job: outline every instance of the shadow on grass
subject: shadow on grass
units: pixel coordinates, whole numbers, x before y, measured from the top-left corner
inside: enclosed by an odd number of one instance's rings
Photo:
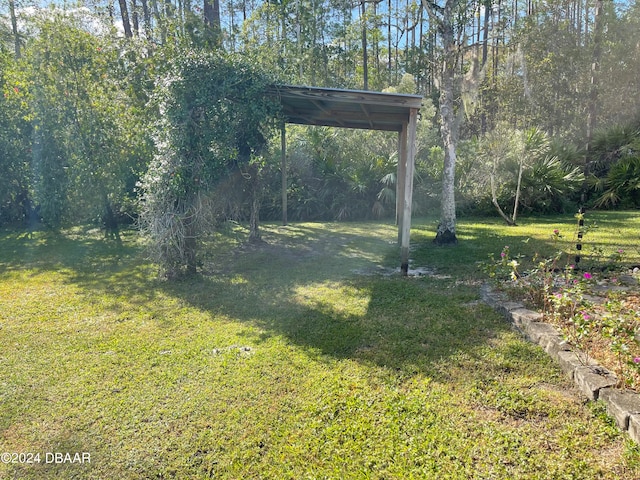
[[[245,344],[259,346],[270,342],[274,336],[284,338],[287,342],[302,348],[317,360],[347,359],[411,374],[420,372],[435,378],[449,370],[444,366],[450,358],[461,352],[469,352],[510,327],[487,306],[476,303],[476,287],[462,287],[456,292],[448,280],[446,285],[438,285],[438,280],[423,278],[404,279],[399,277],[366,276],[336,280],[316,278],[314,282],[308,284],[308,274],[299,276],[293,275],[276,287],[262,282],[248,282],[236,287],[221,278],[207,278],[163,286],[164,291],[213,316],[222,315],[252,326],[244,331]]]
[[[127,309],[144,311],[163,328],[177,328],[171,307],[165,304],[167,297],[207,313],[214,319],[221,316],[250,326],[246,330],[247,342],[256,345],[267,342],[275,336],[301,347],[318,359],[349,359],[399,370],[436,372],[438,364],[457,352],[482,343],[506,327],[487,307],[470,303],[477,299],[477,287],[470,284],[456,286],[457,278],[402,278],[396,273],[398,256],[394,225],[352,224],[327,226],[306,224],[287,228],[272,227],[264,234],[265,242],[257,245],[228,242],[225,251],[214,251],[198,277],[170,283],[155,278],[149,266],[142,258],[142,249],[131,232],[126,235],[123,247],[94,236],[64,235],[41,232],[30,239],[14,233],[5,233],[0,240],[0,272],[24,269],[39,272],[53,271],[87,293],[87,302],[99,298],[100,308],[111,310],[111,319],[126,314]]]
[[[0,230],[0,273],[22,269],[27,269],[37,271],[55,271],[66,269],[78,272],[88,272],[116,267],[120,264],[125,267],[140,254],[140,247],[133,240],[138,232],[126,231],[122,235],[128,240],[121,244],[103,238],[98,234],[75,229],[64,234],[47,230],[35,231],[30,233],[19,230]]]
[[[534,238],[499,225],[499,220],[476,223],[462,220],[459,225],[460,244],[452,249],[432,246],[436,224],[417,221],[412,237],[412,266],[434,267],[438,275],[419,278],[406,278],[386,274],[397,268],[398,256],[395,226],[372,223],[317,225],[309,224],[267,228],[261,245],[240,244],[241,236],[214,239],[208,246],[210,253],[200,276],[177,282],[166,282],[154,278],[151,267],[144,261],[142,247],[135,239],[135,232],[126,232],[124,246],[108,242],[95,235],[59,235],[38,231],[31,239],[17,232],[5,232],[0,239],[0,273],[26,268],[36,271],[55,271],[87,292],[89,298],[99,294],[102,307],[121,315],[128,309],[146,310],[160,326],[175,328],[171,306],[162,305],[167,296],[215,317],[222,316],[247,325],[247,341],[258,345],[278,336],[320,358],[352,359],[359,362],[410,372],[426,372],[433,377],[446,370],[439,367],[460,352],[469,352],[510,327],[489,308],[478,303],[477,284],[485,277],[477,265],[493,254],[497,256],[505,244],[518,245],[518,252],[532,257],[534,253],[555,251],[551,235]],[[557,223],[572,225],[573,216],[534,219],[537,224],[551,233]],[[625,217],[621,215],[619,221],[624,225]]]

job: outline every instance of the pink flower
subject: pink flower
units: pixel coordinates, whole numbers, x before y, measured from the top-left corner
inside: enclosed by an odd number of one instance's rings
[[[640,363],[640,357],[634,357],[633,360],[633,362],[637,364]]]
[[[558,229],[554,229],[553,233],[556,235],[560,234],[559,233],[559,230]]]
[[[506,255],[506,253],[505,252],[501,252],[501,256],[503,259]]]
[[[584,320],[589,320],[591,318],[589,314],[587,312],[583,311],[581,313],[583,317]]]
[[[584,276],[584,278],[588,280],[592,279],[592,275],[588,272],[585,272],[583,276]]]

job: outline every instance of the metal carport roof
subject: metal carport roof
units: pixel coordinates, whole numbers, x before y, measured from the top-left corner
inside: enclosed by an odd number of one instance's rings
[[[422,96],[414,95],[354,90],[287,85],[273,85],[268,92],[279,98],[282,106],[286,122],[297,124],[391,131],[401,132],[404,124],[408,122],[411,108],[420,109],[422,102]]]

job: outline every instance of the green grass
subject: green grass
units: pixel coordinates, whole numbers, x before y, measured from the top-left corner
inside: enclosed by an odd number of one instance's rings
[[[483,219],[462,219],[458,226],[459,245],[454,248],[439,249],[431,246],[429,242],[435,229],[435,222],[419,222],[411,239],[420,245],[413,257],[417,262],[435,266],[442,272],[451,272],[454,276],[477,275],[479,262],[488,260],[490,253],[499,259],[501,250],[508,245],[512,255],[523,255],[522,262],[524,267],[531,266],[531,261],[536,253],[543,258],[551,257],[558,251],[564,251],[563,260],[571,264],[575,262],[577,235],[577,219],[572,215],[520,218],[518,226],[508,227],[499,218]],[[586,232],[583,237],[583,247],[579,266],[584,270],[593,269],[600,270],[627,265],[640,265],[640,212],[616,212],[588,212],[585,216],[585,224]],[[615,258],[619,249],[624,251],[622,260]],[[557,228],[560,234],[560,239],[554,239],[554,232]]]
[[[211,238],[201,277],[174,283],[158,280],[135,233],[126,232],[121,247],[103,241],[97,232],[34,233],[32,239],[17,231],[0,231],[0,452],[40,452],[42,463],[34,465],[0,464],[0,478],[39,479],[80,478],[118,479],[291,478],[397,478],[401,479],[534,478],[640,478],[640,450],[615,429],[598,404],[587,407],[542,350],[522,340],[498,314],[479,302],[478,286],[484,277],[476,264],[509,244],[521,243],[527,252],[553,246],[549,237],[554,228],[572,228],[573,218],[524,219],[522,227],[505,228],[494,220],[462,219],[459,225],[460,244],[454,248],[433,248],[435,225],[431,220],[417,221],[413,234],[413,265],[434,268],[434,275],[406,279],[386,273],[399,265],[395,226],[380,223],[298,224],[289,227],[265,226],[265,245],[242,245],[245,232],[235,228]],[[637,245],[639,215],[609,212],[599,220],[598,234],[615,230],[597,241],[608,248]],[[45,464],[45,452],[90,452],[90,464]]]

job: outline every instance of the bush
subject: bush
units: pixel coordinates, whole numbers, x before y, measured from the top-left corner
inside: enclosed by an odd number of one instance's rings
[[[278,113],[279,104],[265,95],[266,88],[270,83],[268,77],[238,59],[217,53],[189,52],[179,56],[155,92],[160,118],[155,128],[157,153],[142,181],[142,199],[141,224],[145,233],[151,240],[152,257],[161,267],[167,276],[195,273],[197,264],[196,253],[199,238],[214,227],[211,218],[217,186],[233,171],[242,168],[255,168],[257,158],[266,146],[270,122]],[[258,173],[255,169],[246,175],[254,180]]]

